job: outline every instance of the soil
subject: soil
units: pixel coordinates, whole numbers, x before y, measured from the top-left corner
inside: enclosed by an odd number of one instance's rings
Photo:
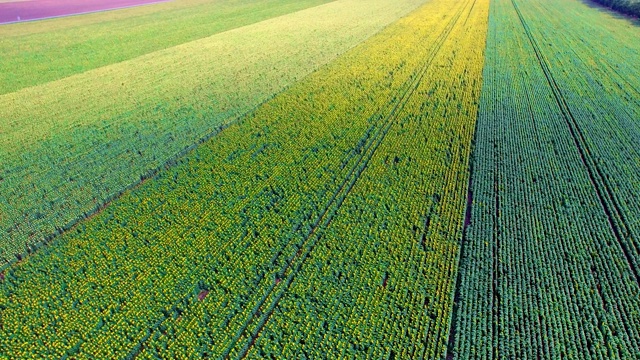
[[[205,299],[209,292],[208,290],[202,290],[198,295],[198,300],[201,301]]]

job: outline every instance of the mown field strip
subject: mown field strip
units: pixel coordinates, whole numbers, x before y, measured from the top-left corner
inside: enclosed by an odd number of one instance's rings
[[[632,39],[639,33],[637,28],[577,2],[497,0],[491,3],[487,54],[473,160],[471,217],[462,252],[452,332],[448,358],[526,358],[626,359],[639,356],[640,333],[634,324],[638,324],[637,230],[632,222],[640,193],[638,154],[632,139],[638,136],[637,116],[640,104],[636,96],[638,77],[620,75],[633,73],[628,63],[639,56]],[[612,50],[605,54],[602,47]]]
[[[238,29],[39,86],[0,96],[0,146],[3,163],[1,186],[0,225],[4,232],[0,257],[6,262],[33,249],[42,239],[58,233],[102,207],[105,203],[164,166],[165,162],[225,124],[245,114],[278,92],[362,41],[419,4],[420,0],[405,0],[400,3],[382,0],[367,4],[352,0],[328,4]]]
[[[81,15],[99,12],[130,8],[138,6],[150,5],[167,1],[167,0],[112,1],[108,3],[92,2],[93,3],[79,2],[74,3],[69,1],[62,4],[44,1],[33,0],[26,4],[18,4],[0,5],[0,25],[15,23],[52,19],[70,16]]]

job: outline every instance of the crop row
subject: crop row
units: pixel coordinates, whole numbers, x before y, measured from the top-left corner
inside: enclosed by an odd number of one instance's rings
[[[632,358],[639,357],[639,284],[637,274],[638,225],[632,221],[638,210],[640,164],[629,160],[639,157],[633,142],[640,134],[637,122],[640,106],[637,95],[638,82],[627,62],[634,57],[632,39],[637,30],[626,27],[624,22],[597,13],[578,2],[495,0],[491,4],[486,62],[475,143],[471,192],[473,197],[470,222],[463,244],[450,354],[455,358],[502,359],[525,358],[569,358],[592,359]],[[606,55],[600,50],[605,46],[612,48]],[[586,38],[584,28],[590,28],[590,36]]]
[[[43,239],[47,239],[94,213],[126,189],[136,185],[224,125],[244,115],[266,100],[375,33],[388,24],[421,4],[424,0],[378,0],[365,4],[359,1],[347,0],[290,14],[148,54],[131,60],[99,68],[56,81],[0,96],[0,157],[2,161],[0,172],[0,263],[10,262],[39,247]]]
[[[209,334],[210,351],[224,351],[265,291],[278,282],[277,273],[298,250],[298,244],[314,226],[326,203],[350,174],[380,128],[381,120],[387,118],[400,101],[395,96],[413,75],[416,65],[425,60],[415,51],[430,38],[405,36],[402,44],[394,40],[405,30],[401,24],[392,27],[330,66],[314,74],[258,109],[253,115],[230,127],[183,159],[181,164],[127,194],[102,212],[7,272],[2,287],[3,329],[2,349],[21,356],[123,357],[151,347],[159,337],[175,331],[166,324],[173,320],[186,326],[189,313],[201,302],[221,310],[196,320],[207,322],[196,330],[201,334]],[[175,341],[164,345],[176,357],[183,351],[201,351],[189,342]],[[447,24],[434,16],[428,36],[436,37]]]

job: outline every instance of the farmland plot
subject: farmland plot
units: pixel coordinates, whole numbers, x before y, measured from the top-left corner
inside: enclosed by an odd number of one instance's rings
[[[133,356],[141,358],[262,356],[278,347],[276,339],[251,346],[256,329],[265,324],[267,334],[283,320],[266,321],[271,310],[278,308],[278,298],[286,308],[314,277],[308,274],[325,260],[314,248],[352,251],[338,234],[350,234],[364,246],[379,247],[378,251],[367,250],[352,278],[344,278],[347,255],[324,271],[335,271],[335,281],[342,281],[342,304],[332,304],[337,283],[328,283],[322,300],[341,309],[349,305],[348,298],[363,285],[359,280],[372,268],[362,300],[370,304],[373,324],[393,315],[403,329],[380,327],[377,334],[368,333],[368,349],[355,349],[363,354],[388,355],[411,343],[413,354],[443,354],[468,177],[467,165],[479,94],[487,2],[437,0],[431,2],[266,103],[180,160],[179,164],[129,192],[106,209],[9,270],[1,285],[0,304],[3,309],[3,326],[0,330],[0,350],[21,356],[44,357],[107,358]],[[324,347],[349,345],[321,331],[322,324],[314,320],[318,336],[309,338]],[[347,224],[375,221],[383,233],[364,239],[363,228],[347,229]],[[336,318],[329,321],[351,335],[343,341],[356,341],[355,323]],[[426,333],[403,336],[404,326],[414,320]],[[392,308],[403,301],[413,310],[424,307],[415,318]],[[286,356],[308,352],[309,348],[281,349]],[[412,282],[402,267],[406,264],[420,275]],[[282,336],[294,336],[296,329],[282,328]],[[396,336],[394,344],[383,339]]]
[[[0,315],[0,353],[19,358],[234,358],[625,359],[640,358],[640,126],[639,27],[633,22],[573,0],[340,0],[203,38],[201,34],[314,4],[279,0],[225,2],[217,13],[198,14],[210,0],[185,0],[182,19],[163,23],[169,28],[189,19],[203,21],[192,30],[152,44],[138,55],[127,51],[90,62],[54,80],[0,95]],[[139,24],[139,36],[164,16],[155,10],[133,9],[50,24],[68,35],[93,21]],[[8,31],[34,36],[35,49],[45,44],[43,28],[36,24]],[[228,16],[230,20],[208,29],[206,22]],[[201,39],[174,46],[170,42],[194,36]],[[118,31],[94,41],[105,45]],[[44,247],[39,240],[59,234]],[[123,42],[141,41],[137,35]]]
[[[127,60],[233,29],[329,2],[329,0],[180,0],[127,9],[41,21],[0,26],[0,53],[2,57],[0,64],[0,95],[67,77],[76,74]],[[20,3],[24,6],[38,7],[37,1]],[[55,6],[69,6],[69,2],[58,1]],[[88,6],[95,6],[95,2],[89,2]]]
[[[398,62],[403,72],[410,68],[412,74],[397,90],[393,102],[382,104],[355,157],[356,161],[337,188],[313,203],[321,212],[311,217],[314,223],[297,231],[273,266],[275,275],[265,280],[265,290],[257,291],[257,302],[250,302],[239,322],[226,310],[224,301],[212,301],[194,305],[178,320],[169,318],[164,324],[167,330],[148,343],[145,354],[164,356],[175,353],[161,351],[167,343],[196,344],[212,353],[232,358],[305,358],[359,356],[371,358],[436,358],[444,355],[466,193],[468,159],[479,94],[488,3],[480,1],[434,1],[395,24],[389,38],[379,37],[370,42],[378,56],[363,53],[386,67]],[[202,333],[204,320],[237,329],[229,341],[215,333],[211,336]],[[351,64],[362,64],[362,58],[355,57]],[[367,70],[364,74],[385,73],[378,71]],[[394,69],[393,79],[400,78]]]
[[[577,2],[494,0],[491,6],[486,62],[475,146],[471,192],[473,198],[470,224],[463,241],[462,260],[450,354],[462,359],[565,358],[587,359],[637,358],[640,354],[640,296],[640,225],[638,221],[640,192],[640,154],[637,147],[640,136],[640,79],[635,65],[640,63],[637,41],[640,29],[623,19],[617,19]]]
[[[0,262],[5,263],[36,248],[43,238],[56,233],[90,214],[128,187],[137,183],[183,151],[201,140],[214,134],[223,126],[245,114],[278,92],[372,35],[419,5],[423,0],[380,0],[365,3],[357,0],[347,0],[323,5],[142,56],[134,59],[0,96],[0,157],[2,165],[0,172]]]

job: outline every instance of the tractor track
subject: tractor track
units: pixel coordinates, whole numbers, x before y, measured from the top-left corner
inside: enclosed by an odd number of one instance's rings
[[[530,42],[547,81],[553,93],[554,98],[571,135],[573,141],[579,153],[581,161],[587,171],[590,181],[605,214],[612,232],[618,243],[638,286],[640,286],[640,271],[633,255],[639,253],[635,246],[627,223],[612,191],[607,184],[605,175],[593,159],[584,135],[571,111],[569,106],[554,78],[548,65],[515,0],[511,0],[520,21]],[[629,237],[628,241],[624,238]]]
[[[355,184],[367,167],[368,163],[386,136],[389,130],[396,122],[398,114],[404,107],[409,99],[414,93],[448,37],[470,1],[468,0],[452,18],[438,38],[423,67],[416,72],[417,76],[410,78],[406,88],[401,97],[399,102],[394,106],[382,127],[380,127],[347,176],[324,209],[303,241],[296,255],[281,271],[280,275],[286,275],[287,271],[291,271],[282,283],[281,290],[276,294],[268,307],[262,312],[262,308],[273,292],[277,290],[278,285],[273,285],[262,301],[254,307],[251,314],[261,314],[256,328],[248,334],[247,342],[240,351],[237,357],[239,359],[245,358],[254,343],[269,320],[279,301],[286,292],[299,271],[318,241],[322,236],[323,232],[329,225]],[[225,349],[222,358],[229,358],[231,352],[254,319],[255,315],[252,315],[238,332],[235,340]],[[295,265],[296,260],[300,260]]]

